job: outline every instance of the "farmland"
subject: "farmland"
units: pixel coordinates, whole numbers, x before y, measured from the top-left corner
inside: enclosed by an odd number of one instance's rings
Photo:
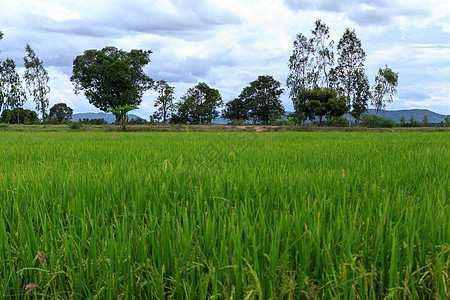
[[[222,299],[356,298],[369,299],[392,298],[450,298],[450,146],[449,132],[223,132],[219,133],[167,132],[0,132],[0,296],[15,298],[33,294],[40,298],[145,298],[206,299],[213,296]]]

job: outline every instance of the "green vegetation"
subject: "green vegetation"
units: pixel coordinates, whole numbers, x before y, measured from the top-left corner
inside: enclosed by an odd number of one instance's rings
[[[70,132],[34,133],[0,132],[2,142],[0,172],[0,296],[20,299],[26,292],[41,298],[146,298],[205,299],[212,297],[227,299],[283,299],[296,298],[313,299],[450,298],[450,198],[449,189],[450,149],[448,132],[343,133],[191,133]]]

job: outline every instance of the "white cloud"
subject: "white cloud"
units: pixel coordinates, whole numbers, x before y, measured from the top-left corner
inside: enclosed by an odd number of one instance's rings
[[[76,1],[62,0],[55,2],[47,1],[18,0],[4,2],[0,11],[1,29],[6,37],[0,42],[1,58],[12,57],[21,66],[25,44],[29,42],[50,72],[52,91],[50,95],[51,104],[66,100],[77,112],[98,111],[82,96],[74,95],[70,78],[73,59],[88,49],[100,49],[110,44],[126,50],[140,48],[153,50],[152,61],[146,70],[156,80],[165,79],[175,86],[176,97],[180,97],[189,88],[201,81],[219,89],[225,100],[230,100],[237,96],[246,85],[260,75],[271,75],[284,84],[288,73],[287,62],[292,50],[292,43],[298,32],[309,36],[316,19],[321,18],[330,28],[332,37],[337,43],[346,27],[354,28],[367,53],[366,69],[371,81],[379,68],[387,64],[400,74],[399,94],[395,102],[388,107],[400,108],[423,105],[445,114],[450,114],[449,89],[450,52],[447,43],[450,39],[450,4],[443,0],[340,0],[246,0],[212,0],[208,1],[170,0],[156,1],[138,0],[130,2],[122,0]],[[150,90],[145,96],[138,112],[140,116],[146,117],[154,111],[153,101],[156,97]],[[286,109],[293,107],[285,92],[283,99]],[[410,93],[411,89],[421,92]],[[33,107],[31,100],[27,105]]]

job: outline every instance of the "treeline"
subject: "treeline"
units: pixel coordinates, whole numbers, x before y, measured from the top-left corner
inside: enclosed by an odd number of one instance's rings
[[[156,112],[149,117],[151,123],[211,124],[215,118],[221,116],[234,124],[288,124],[303,125],[308,119],[313,124],[321,125],[322,119],[326,118],[328,125],[342,126],[345,121],[349,127],[353,124],[377,124],[381,127],[386,127],[389,122],[372,116],[363,117],[367,111],[369,103],[379,111],[385,108],[386,103],[392,102],[398,86],[398,75],[387,66],[380,68],[371,87],[364,68],[366,55],[361,42],[354,31],[347,28],[338,42],[335,50],[335,43],[330,37],[329,27],[318,19],[309,37],[299,33],[293,43],[293,51],[288,61],[289,73],[286,83],[295,112],[287,117],[280,97],[284,92],[279,81],[268,75],[260,76],[246,86],[237,97],[225,104],[219,91],[202,82],[191,88],[177,101],[174,96],[174,87],[164,80],[155,81],[143,72],[144,67],[149,64],[152,50],[132,50],[128,52],[112,47],[106,47],[101,50],[88,50],[74,59],[71,80],[76,94],[83,92],[90,103],[102,111],[114,113],[117,123],[128,123],[127,115],[129,111],[137,109],[142,102],[142,97],[145,91],[152,90],[158,92],[154,104]],[[70,122],[73,110],[63,103],[58,103],[47,112],[49,102],[47,96],[50,90],[48,74],[41,61],[27,43],[26,47],[24,84],[15,69],[15,62],[9,58],[0,63],[0,100],[1,122],[14,123],[13,114],[18,123],[37,123],[36,116],[32,116],[25,110],[21,109],[28,95],[32,97],[41,116],[41,122],[54,124]],[[419,122],[402,120],[401,126],[418,126]],[[147,122],[143,119],[130,121],[141,124]],[[349,119],[342,118],[347,112]],[[422,124],[427,125],[427,121],[423,120]],[[4,36],[0,31],[0,40]]]

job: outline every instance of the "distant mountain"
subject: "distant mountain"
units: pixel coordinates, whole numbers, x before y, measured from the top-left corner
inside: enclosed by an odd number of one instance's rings
[[[436,123],[445,122],[446,115],[442,115],[426,109],[420,109],[398,110],[389,110],[383,111],[377,114],[375,109],[368,109],[367,115],[378,115],[386,118],[391,119],[397,123],[400,123],[401,116],[404,116],[407,123],[408,123],[412,115],[416,121],[422,121],[426,114],[429,123]],[[348,114],[345,114],[344,117],[348,118]],[[291,112],[286,112],[286,114],[293,113]],[[327,120],[324,116],[323,121]],[[309,121],[305,122],[308,123]]]
[[[72,119],[72,121],[76,122],[80,120],[87,119],[103,119],[109,123],[114,123],[116,119],[114,115],[112,114],[108,114],[101,112],[99,113],[79,113],[73,114]],[[129,113],[128,117],[130,120],[133,119],[140,118],[137,116]]]
[[[426,109],[411,109],[409,110],[389,110],[379,113],[378,115],[382,116],[386,118],[394,120],[396,123],[400,123],[401,118],[403,115],[408,123],[412,115],[416,121],[422,121],[426,115],[429,123],[440,123],[441,121],[445,122],[445,116]],[[376,115],[376,109],[369,109],[368,114],[372,115]]]
[[[426,109],[412,109],[408,110],[388,110],[377,114],[386,118],[394,120],[396,123],[400,123],[401,116],[404,116],[407,123],[412,115],[416,121],[422,121],[426,114],[429,123],[440,123],[441,121],[445,122],[445,116]],[[100,113],[81,113],[73,114],[72,121],[76,121],[81,120],[85,118],[90,119],[105,119],[109,123],[115,122],[115,116],[111,114],[106,114],[102,112]],[[211,122],[217,124],[226,124],[230,121],[221,117],[218,117]],[[367,114],[372,115],[376,114],[376,109],[369,109]],[[137,115],[129,114],[129,119],[135,119],[140,117]],[[289,114],[293,112],[287,111],[286,114]],[[344,117],[348,117],[348,115],[344,115]],[[323,118],[324,122],[327,118]]]

